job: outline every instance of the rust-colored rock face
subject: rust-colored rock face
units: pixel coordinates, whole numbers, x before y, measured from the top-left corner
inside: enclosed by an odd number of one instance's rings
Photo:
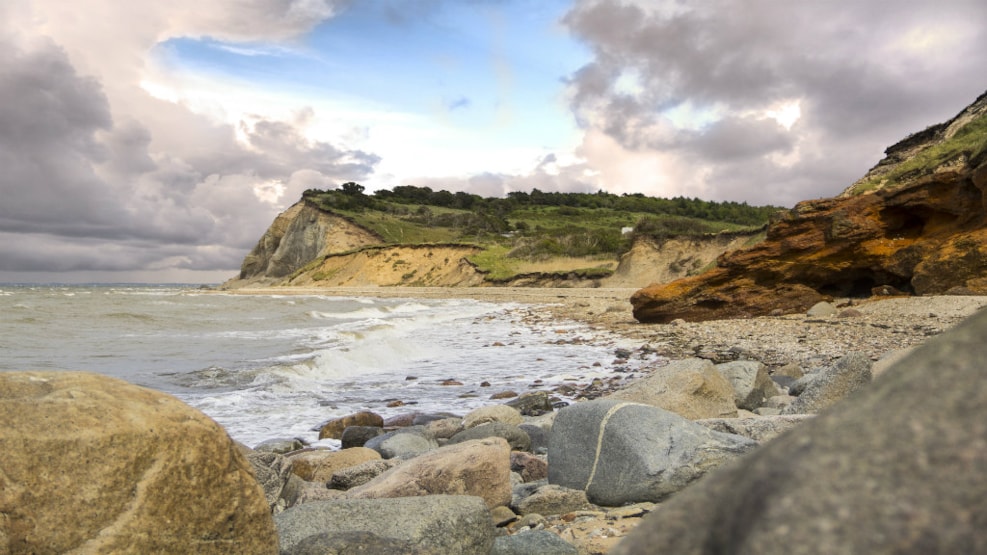
[[[828,297],[869,295],[873,288],[887,285],[903,292],[915,294],[939,294],[957,286],[973,293],[987,293],[987,214],[984,191],[987,186],[987,154],[982,145],[976,150],[945,162],[921,176],[898,186],[881,188],[867,194],[802,202],[780,216],[769,226],[766,240],[752,248],[725,253],[718,258],[716,268],[702,275],[641,289],[631,297],[635,318],[642,322],[664,323],[679,318],[694,321],[799,312]]]

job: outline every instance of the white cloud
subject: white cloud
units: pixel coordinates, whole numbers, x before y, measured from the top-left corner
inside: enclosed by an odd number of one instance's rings
[[[851,0],[809,3],[780,0],[729,1],[712,4],[641,0],[579,0],[565,20],[571,30],[594,50],[594,60],[572,75],[570,82],[571,106],[585,129],[584,153],[587,163],[613,179],[626,172],[609,169],[620,163],[651,173],[646,176],[652,194],[676,194],[789,205],[798,200],[836,194],[878,161],[884,148],[909,133],[951,117],[983,91],[987,64],[987,4],[974,0],[944,3],[925,0],[856,2]],[[604,181],[609,189],[624,188],[622,184]]]
[[[0,233],[19,235],[20,239],[0,242],[0,271],[13,272],[143,272],[180,267],[192,272],[233,271],[278,210],[299,197],[304,186],[364,178],[378,161],[375,155],[306,136],[305,128],[314,117],[299,104],[279,114],[283,119],[257,114],[247,120],[240,105],[234,121],[220,109],[239,96],[231,89],[198,105],[169,83],[148,56],[155,44],[172,37],[207,36],[231,40],[256,41],[291,39],[334,13],[336,3],[319,0],[267,0],[133,4],[104,1],[70,3],[43,0],[0,9],[0,93],[0,160],[6,169],[0,177]]]

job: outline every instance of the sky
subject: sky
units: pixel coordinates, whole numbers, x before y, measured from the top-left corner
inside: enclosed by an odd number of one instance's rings
[[[218,283],[236,275],[241,262],[277,214],[311,188],[332,189],[347,181],[361,182],[369,191],[411,184],[494,197],[535,188],[545,191],[636,193],[780,205],[838,194],[880,159],[885,148],[915,131],[951,118],[987,89],[987,3],[982,0],[832,0],[718,0],[229,0],[153,2],[11,0],[0,2],[0,282],[159,282]]]

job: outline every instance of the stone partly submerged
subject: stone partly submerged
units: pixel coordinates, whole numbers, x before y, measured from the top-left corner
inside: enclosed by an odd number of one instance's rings
[[[950,554],[987,553],[987,482],[983,478],[987,465],[987,382],[984,378],[983,361],[987,356],[987,312],[974,317],[944,335],[931,340],[845,401],[730,465],[723,466],[661,505],[610,553],[617,555],[672,553],[681,555],[729,553],[787,554],[844,553]]]
[[[217,423],[171,396],[100,375],[80,372],[0,372],[0,511],[0,553],[189,553],[206,554],[277,553],[277,538],[269,505],[248,461]]]
[[[635,318],[642,322],[665,323],[679,318],[695,321],[801,312],[830,297],[868,295],[876,288],[922,295],[950,292],[987,293],[987,199],[987,93],[952,120],[911,137],[888,149],[886,159],[840,197],[802,202],[775,218],[768,228],[766,241],[750,248],[728,252],[718,258],[716,267],[703,274],[667,283],[648,286],[636,292],[631,299]]]

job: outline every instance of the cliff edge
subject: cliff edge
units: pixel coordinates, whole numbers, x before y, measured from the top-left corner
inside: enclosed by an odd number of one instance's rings
[[[681,318],[695,321],[800,312],[827,298],[847,296],[867,296],[873,293],[933,294],[952,293],[987,294],[987,136],[987,93],[950,121],[913,136],[886,150],[888,156],[838,198],[801,202],[769,223],[766,240],[754,247],[722,254],[713,269],[701,275],[641,289],[631,299],[637,321],[662,323]]]

